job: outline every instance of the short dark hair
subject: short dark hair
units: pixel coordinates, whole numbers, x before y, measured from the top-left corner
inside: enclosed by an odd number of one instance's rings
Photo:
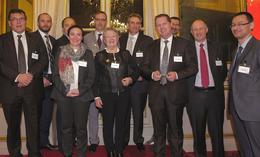
[[[170,16],[170,19],[174,19],[179,21],[180,23],[181,21],[181,19],[180,18],[176,16],[172,16],[171,18]]]
[[[233,15],[232,20],[236,17],[241,15],[245,15],[249,23],[253,22],[254,20],[252,14],[248,12],[238,12],[240,13],[235,13],[237,14]]]
[[[167,14],[160,14],[156,16],[155,17],[155,23],[157,19],[162,17],[166,17],[167,21],[170,22],[171,22],[170,16]]]
[[[107,20],[107,16],[106,12],[102,11],[98,10],[100,11],[98,11],[94,14],[94,18],[97,16],[95,15],[101,14],[105,15],[105,16]]]
[[[75,21],[75,19],[71,17],[67,16],[69,17],[65,17],[62,21],[62,28],[64,28],[64,24],[67,19],[71,19]]]
[[[136,13],[131,13],[128,17],[127,22],[129,22],[130,18],[134,17],[138,18],[142,23],[142,18],[140,14]]]
[[[68,29],[68,31],[67,35],[69,36],[70,31],[75,28],[77,28],[81,30],[82,36],[84,32],[82,28],[83,27],[81,27],[78,25],[74,25],[72,26]]]
[[[14,13],[22,14],[26,17],[24,18],[27,19],[26,13],[21,9],[15,8],[13,9],[11,9],[8,14],[8,20],[12,20],[9,18],[11,18],[11,14],[16,14]]]
[[[39,22],[41,14],[42,15],[46,15],[50,17],[51,19],[51,16],[47,13],[42,13],[38,15],[37,22]]]

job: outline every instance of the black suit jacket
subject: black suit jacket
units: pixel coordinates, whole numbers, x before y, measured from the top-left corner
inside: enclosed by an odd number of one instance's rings
[[[82,102],[90,101],[93,100],[94,96],[93,97],[92,87],[94,83],[95,75],[95,68],[93,56],[91,51],[87,49],[85,52],[85,54],[78,60],[82,61],[86,61],[87,63],[87,67],[79,66],[78,80],[78,84],[79,96],[74,98]],[[68,91],[67,91],[65,86],[61,79],[60,78],[59,72],[58,63],[61,47],[60,47],[58,51],[55,63],[53,74],[54,87],[53,91],[51,95],[52,98],[57,100],[59,101],[63,101],[70,97],[67,97],[66,95]]]
[[[139,34],[137,38],[133,52],[133,53],[132,57],[133,56],[136,62],[139,67],[142,65],[143,61],[143,58],[145,57],[136,57],[136,52],[142,52],[144,53],[146,48],[153,42],[153,39],[149,36],[143,34],[143,32],[139,32]],[[125,49],[126,49],[127,45],[127,42],[129,33],[126,33],[122,35],[119,39],[120,44],[120,48]]]
[[[38,41],[41,46],[44,47],[46,52],[48,52],[47,49],[47,48],[43,39],[39,31],[38,30],[32,33]],[[56,49],[56,44],[55,46],[56,42],[56,39],[50,35],[49,34],[50,41],[52,45],[52,52],[51,52],[54,57],[56,56],[56,52],[58,52],[54,49]],[[48,65],[47,65],[44,70],[45,72],[48,71]]]
[[[187,40],[180,38],[173,38],[171,48],[169,59],[168,72],[173,71],[177,72],[178,79],[172,82],[168,81],[166,87],[167,92],[169,101],[174,104],[184,104],[188,102],[187,95],[187,83],[186,79],[197,73],[197,66],[194,49],[192,49],[191,43]],[[142,68],[143,73],[145,74],[147,78],[151,79],[149,86],[149,103],[151,104],[155,103],[156,104],[161,104],[157,101],[160,101],[157,96],[161,88],[160,81],[153,81],[151,78],[152,72],[156,71],[160,71],[160,39],[152,41],[154,42],[146,49],[145,56],[144,64]],[[174,62],[174,56],[182,56],[182,62]]]
[[[59,47],[65,45],[67,45],[69,42],[69,40],[66,35],[63,34],[60,38],[56,40],[56,43],[57,51]]]
[[[14,41],[12,31],[7,33],[0,36],[0,82],[1,92],[0,96],[1,98],[1,102],[6,103],[13,103],[17,95],[18,86],[15,80],[19,73],[18,70],[18,66],[17,55]],[[25,90],[25,94],[31,95],[35,95],[38,100],[42,98],[43,94],[43,89],[42,72],[44,68],[48,63],[48,57],[44,48],[40,45],[32,34],[26,33],[27,45],[22,45],[28,47],[28,71],[33,75],[33,79],[31,83],[27,87],[23,87]],[[32,59],[32,53],[38,53],[38,59]]]
[[[220,104],[224,105],[224,82],[226,78],[227,74],[227,66],[226,61],[227,57],[227,53],[223,51],[222,47],[217,43],[212,43],[214,42],[207,41],[208,52],[209,62],[210,67],[212,75],[214,81],[216,94],[220,103]],[[189,91],[190,101],[197,98],[192,97],[192,92],[194,91],[196,75],[195,75],[189,79]],[[222,64],[221,66],[217,66],[216,63],[216,61],[220,62],[221,60]],[[193,49],[196,51],[195,41],[194,40]],[[197,54],[196,56],[196,61],[197,59]]]

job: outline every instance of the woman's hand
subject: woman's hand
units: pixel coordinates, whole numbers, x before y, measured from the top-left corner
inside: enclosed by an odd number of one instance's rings
[[[71,89],[67,94],[66,96],[70,97],[74,97],[79,96],[79,90],[77,89]]]
[[[95,98],[95,104],[97,108],[102,108],[103,104],[103,103],[100,97],[96,97],[98,98]]]
[[[123,86],[127,87],[128,86],[133,82],[132,78],[130,77],[127,77],[123,78],[121,82],[122,82]]]

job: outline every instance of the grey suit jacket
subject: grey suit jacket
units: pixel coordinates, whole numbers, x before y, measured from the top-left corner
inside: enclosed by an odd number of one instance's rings
[[[231,100],[230,98],[230,103],[234,103],[235,108],[239,116],[242,120],[249,121],[260,121],[260,113],[259,115],[260,109],[260,41],[252,37],[247,44],[242,53],[240,57],[238,58],[236,66],[232,64],[229,75],[230,85],[230,94]],[[242,67],[242,66],[250,68],[249,73],[244,73],[238,72],[239,66]]]
[[[97,42],[97,37],[96,39],[95,31],[93,31],[89,33],[84,36],[84,42],[87,46],[87,48],[91,50],[93,54],[94,57],[96,53],[102,50],[104,50],[105,46],[104,42],[102,40],[101,48],[99,49]]]

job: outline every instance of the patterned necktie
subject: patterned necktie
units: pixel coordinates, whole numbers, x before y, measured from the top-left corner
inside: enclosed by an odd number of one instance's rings
[[[129,36],[128,42],[127,45],[127,50],[131,53],[129,54],[133,55],[133,51],[134,43],[133,44],[134,40],[133,42],[134,38],[135,37]]]
[[[26,71],[26,63],[24,49],[21,39],[22,35],[17,35],[18,39],[18,69],[19,73],[25,73]]]
[[[46,41],[47,51],[49,59],[49,61],[51,65],[52,67],[54,62],[54,57],[52,53],[52,49],[50,44],[50,40],[48,35],[45,35]]]
[[[167,40],[164,41],[165,46],[163,51],[162,62],[161,60],[160,70],[161,76],[160,83],[161,85],[165,85],[167,82],[166,76],[168,69],[168,60],[169,50],[167,45],[169,41]]]
[[[98,36],[97,42],[99,49],[101,49],[102,41],[101,39],[102,33],[99,33]]]
[[[203,88],[208,88],[209,82],[209,77],[208,70],[207,59],[204,48],[203,49],[204,44],[200,44],[200,63],[201,77],[201,81]]]

